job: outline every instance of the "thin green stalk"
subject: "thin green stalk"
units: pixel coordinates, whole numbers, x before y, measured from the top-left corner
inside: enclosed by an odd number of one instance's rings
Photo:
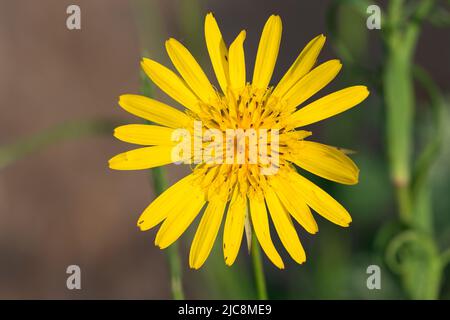
[[[169,266],[171,287],[172,295],[175,300],[184,300],[184,294],[182,284],[181,261],[179,254],[178,244],[174,243],[166,249],[166,252]],[[151,170],[151,181],[155,194],[158,195],[165,191],[168,186],[168,184],[165,173],[165,169],[161,167],[157,167],[152,169]],[[141,91],[144,96],[152,97],[152,86],[150,82],[146,76],[141,72]]]
[[[256,238],[253,234],[252,241],[252,245],[251,252],[255,279],[258,299],[263,300],[267,300],[268,298],[264,273],[261,252],[259,244]]]
[[[116,121],[100,119],[90,119],[88,120],[80,120],[67,122],[56,125],[48,129],[17,141],[8,145],[0,146],[0,169],[1,169],[26,156],[32,153],[43,149],[56,143],[77,138],[99,134],[111,134],[113,128],[117,125]]]
[[[411,198],[409,187],[408,185],[396,185],[396,192],[398,208],[400,220],[406,225],[410,225],[412,218],[412,210],[411,201],[410,196]]]
[[[387,57],[385,65],[383,78],[385,101],[387,109],[387,132],[388,150],[391,172],[391,178],[397,193],[397,199],[400,217],[405,224],[410,225],[412,219],[411,172],[411,159],[413,139],[413,124],[415,104],[413,82],[412,61],[420,29],[420,23],[431,8],[434,2],[433,0],[425,0],[417,7],[413,18],[406,21],[404,15],[405,9],[403,0],[394,0],[390,2],[388,15],[389,29],[385,32],[387,48]]]
[[[401,237],[394,238],[391,243],[398,243],[402,245],[391,245],[389,252],[392,257],[402,252],[402,262],[399,270],[406,293],[413,299],[434,299],[438,297],[442,273],[442,269],[435,240],[432,234],[432,213],[429,207],[429,189],[424,187],[429,173],[429,167],[428,158],[420,162],[419,171],[413,171],[414,164],[412,160],[415,101],[413,81],[413,59],[420,30],[420,24],[434,5],[435,0],[424,0],[418,3],[410,17],[406,14],[408,3],[402,0],[392,0],[389,4],[387,28],[384,32],[387,51],[386,61],[384,65],[383,86],[386,108],[387,121],[386,128],[388,147],[387,145],[392,182],[397,194],[398,211],[400,218],[408,228],[407,234],[415,234],[420,241],[408,242],[409,250],[401,250],[406,242],[398,241]]]
[[[420,30],[420,23],[429,12],[434,4],[434,0],[425,0],[420,3],[411,19],[405,20],[405,8],[403,0],[392,0],[389,5],[388,20],[388,28],[385,32],[385,37],[387,48],[387,57],[384,69],[384,77],[383,77],[385,101],[387,108],[387,127],[388,153],[391,170],[391,177],[396,188],[403,188],[410,185],[411,171],[412,138],[415,101],[412,74],[412,62]]]
[[[178,245],[179,244],[175,243],[166,249],[168,262],[169,265],[171,286],[172,295],[175,300],[184,300],[184,294],[182,286],[181,263],[178,251]],[[151,170],[151,175],[153,187],[156,194],[161,194],[168,186],[167,180],[165,176],[165,171],[162,167],[158,167]]]
[[[171,276],[171,287],[173,299],[178,300],[184,300],[185,298],[183,289],[182,285],[181,266],[181,261],[179,255],[178,249],[178,245],[179,244],[175,243],[166,249],[167,253],[167,259],[168,259]]]

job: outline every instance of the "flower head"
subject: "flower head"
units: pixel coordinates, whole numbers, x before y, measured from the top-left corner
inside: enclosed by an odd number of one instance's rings
[[[296,166],[322,177],[343,184],[357,184],[359,169],[341,149],[306,140],[312,132],[298,129],[348,110],[362,101],[370,94],[365,86],[354,86],[337,91],[305,105],[305,102],[335,78],[342,66],[338,60],[330,60],[315,67],[317,58],[325,42],[325,37],[321,34],[309,42],[277,85],[271,87],[270,82],[277,58],[281,39],[282,25],[280,17],[273,14],[265,24],[259,44],[251,83],[246,78],[246,61],[244,53],[245,31],[240,32],[228,48],[212,13],[205,18],[205,38],[214,71],[221,91],[214,87],[187,48],[175,39],[169,39],[166,43],[167,52],[179,75],[153,60],[144,58],[141,64],[144,71],[157,86],[187,109],[183,112],[153,99],[136,95],[121,95],[119,105],[130,113],[155,123],[155,125],[137,124],[116,127],[115,136],[122,141],[146,146],[114,156],[109,163],[111,168],[121,170],[146,169],[179,161],[194,163],[193,172],[173,185],[152,202],[144,211],[137,222],[141,230],[147,230],[161,223],[155,242],[160,248],[166,248],[176,241],[205,207],[191,247],[189,263],[192,268],[200,268],[210,252],[224,219],[223,250],[226,265],[232,265],[236,258],[243,238],[244,228],[253,231],[267,256],[277,267],[284,268],[284,264],[272,240],[269,225],[269,214],[282,244],[297,263],[304,263],[306,256],[293,223],[292,217],[308,232],[314,234],[319,230],[311,209],[334,223],[346,227],[352,220],[346,209],[319,187],[298,173]],[[180,129],[184,134],[180,140]]]

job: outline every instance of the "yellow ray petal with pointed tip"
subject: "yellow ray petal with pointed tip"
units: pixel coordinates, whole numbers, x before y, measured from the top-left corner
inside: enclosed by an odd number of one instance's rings
[[[177,206],[181,204],[182,209],[183,205],[189,201],[189,196],[191,192],[193,176],[193,174],[190,174],[177,182],[171,186],[155,199],[143,212],[139,218],[137,224],[141,231],[145,231],[150,229],[162,222],[173,210]]]
[[[118,139],[125,142],[142,145],[172,145],[176,143],[172,141],[172,134],[175,129],[170,128],[161,126],[141,124],[130,124],[126,125],[120,126],[114,129],[114,136]]]
[[[115,156],[109,160],[109,168],[117,170],[136,170],[147,169],[164,165],[172,163],[172,146],[150,146],[152,147],[147,147],[136,149],[119,154]]]
[[[323,88],[333,80],[341,69],[342,65],[339,60],[330,60],[315,68],[298,81],[284,96],[283,99],[286,103],[286,109],[294,109],[302,103],[311,97]]]
[[[242,89],[246,84],[246,71],[244,50],[243,46],[246,35],[245,30],[240,32],[240,33],[230,46],[229,60],[230,64],[229,63],[230,86],[234,89]]]
[[[294,127],[299,127],[314,123],[333,116],[349,109],[357,105],[367,98],[369,94],[367,87],[363,86],[352,86],[332,93],[309,104],[294,113],[289,120]]]
[[[192,121],[186,114],[176,109],[158,101],[144,96],[138,95],[126,94],[119,97],[119,104],[123,109],[132,114],[147,120],[172,128],[183,128],[189,126]]]
[[[326,179],[340,183],[350,185],[358,183],[359,169],[353,161],[341,151],[334,147],[310,141],[302,141],[298,143],[299,147],[295,150],[295,154],[292,155],[291,161],[300,167],[317,175]]]
[[[208,205],[203,215],[193,240],[190,251],[189,260],[189,264],[191,268],[198,269],[201,267],[208,257],[217,236],[218,231],[220,227],[226,204],[226,201],[220,198],[216,198],[208,203]]]
[[[318,56],[324,44],[326,39],[324,35],[319,35],[309,42],[301,52],[295,61],[288,70],[278,84],[271,95],[282,98],[287,91],[304,76],[309,72],[316,62]]]
[[[290,217],[288,213],[281,203],[279,199],[273,190],[269,190],[265,193],[265,197],[270,214],[274,223],[275,228],[279,236],[281,241],[286,249],[290,255],[297,263],[301,264],[306,261],[306,255]]]
[[[296,189],[299,194],[308,205],[323,217],[336,224],[344,227],[348,227],[352,220],[350,215],[345,208],[326,192],[310,181],[297,173],[293,172],[288,174]]]
[[[188,50],[188,49],[175,39],[172,38],[166,41],[166,49],[172,62],[182,77],[193,91],[203,102],[208,103],[213,100],[216,99],[217,95],[214,89],[200,66],[192,55]]]
[[[289,180],[274,176],[270,181],[277,195],[281,202],[287,210],[295,219],[299,224],[305,228],[305,230],[312,234],[316,234],[318,230],[318,226],[309,208],[304,200],[298,197],[296,193]]]
[[[252,85],[256,88],[265,90],[268,86],[270,82],[276,62],[279,50],[280,42],[281,42],[282,26],[281,18],[276,15],[272,15],[267,21],[264,27],[259,44],[255,64],[253,76]]]
[[[159,88],[176,101],[180,103],[180,104],[194,112],[198,112],[199,108],[199,99],[190,89],[182,79],[171,70],[151,59],[143,58],[141,65],[142,68],[147,75]]]
[[[177,205],[177,208],[170,212],[158,231],[155,241],[156,245],[163,249],[169,246],[181,236],[198,214],[206,202],[205,200],[203,191],[197,186],[193,186],[190,191],[190,195],[185,197],[189,200],[185,203],[183,201],[182,206]]]
[[[246,198],[239,192],[236,186],[228,208],[224,229],[223,242],[223,246],[224,260],[227,265],[231,266],[234,262],[236,258],[240,248],[242,240],[244,229],[244,225],[247,202]]]
[[[223,93],[226,95],[229,81],[229,65],[227,60],[228,58],[228,51],[225,43],[222,36],[220,29],[214,16],[212,13],[208,13],[205,20],[205,25],[204,27],[206,44],[210,58],[215,74]]]
[[[263,250],[267,256],[272,262],[276,266],[281,269],[284,269],[284,264],[280,256],[275,247],[271,238],[269,224],[268,216],[263,196],[259,197],[256,196],[249,199],[250,205],[250,214],[253,227],[257,238]]]

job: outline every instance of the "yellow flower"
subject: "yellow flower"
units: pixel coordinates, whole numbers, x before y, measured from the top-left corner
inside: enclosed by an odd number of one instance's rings
[[[190,52],[178,40],[170,39],[166,43],[167,52],[179,75],[153,60],[144,58],[141,64],[144,71],[157,86],[187,109],[184,113],[158,101],[140,95],[121,95],[119,105],[130,113],[150,121],[158,125],[132,124],[116,128],[114,136],[123,141],[146,146],[114,156],[109,162],[110,168],[121,170],[146,169],[174,162],[173,151],[177,142],[173,141],[173,134],[180,128],[188,130],[190,137],[194,138],[193,123],[202,123],[201,134],[208,129],[217,129],[224,134],[227,129],[253,129],[259,134],[266,130],[279,133],[268,140],[278,140],[278,151],[272,147],[254,163],[249,160],[249,146],[242,150],[232,144],[233,151],[227,146],[222,150],[233,155],[245,153],[244,163],[209,163],[197,161],[192,173],[169,188],[148,206],[138,220],[138,227],[144,231],[162,223],[154,244],[165,249],[178,239],[201,211],[205,208],[190,249],[189,265],[199,269],[208,257],[223,219],[225,219],[223,237],[223,251],[226,265],[232,265],[237,257],[245,228],[253,231],[266,255],[279,268],[284,268],[284,264],[272,241],[269,229],[269,214],[281,241],[293,260],[301,264],[307,259],[291,218],[292,217],[309,233],[314,234],[319,230],[311,209],[337,225],[347,227],[352,220],[345,208],[319,187],[297,173],[296,166],[322,177],[343,184],[357,184],[359,169],[345,153],[337,148],[305,140],[312,132],[297,129],[340,113],[362,102],[370,94],[365,86],[353,86],[334,92],[304,106],[305,102],[335,78],[342,66],[338,60],[330,60],[313,68],[326,38],[321,34],[309,42],[278,84],[272,88],[270,82],[278,54],[283,24],[279,16],[272,15],[265,24],[259,44],[251,83],[247,81],[244,50],[245,30],[227,48],[213,14],[209,13],[205,21],[206,44],[221,91],[216,90]],[[274,157],[279,158],[273,174],[263,174],[261,170]],[[209,141],[201,140],[200,148],[207,146]],[[183,160],[188,163],[192,155],[187,153]],[[215,157],[221,155],[216,149]]]

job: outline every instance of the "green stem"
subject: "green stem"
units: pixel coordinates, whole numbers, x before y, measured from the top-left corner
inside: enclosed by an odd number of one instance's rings
[[[410,225],[412,218],[412,211],[410,195],[409,189],[408,185],[397,185],[396,188],[397,201],[400,219],[406,225]]]
[[[174,242],[174,244],[167,248],[167,257],[169,264],[170,271],[171,277],[171,287],[173,299],[178,300],[185,300],[182,284],[181,267],[181,261],[179,255],[178,248],[178,244]]]
[[[181,263],[178,251],[178,246],[176,242],[166,249],[168,262],[170,271],[171,283],[171,287],[172,295],[175,300],[184,300],[184,294],[182,286]],[[166,177],[165,176],[165,171],[162,167],[152,168],[151,172],[153,187],[156,194],[161,194],[168,186]]]
[[[0,169],[1,169],[13,163],[23,157],[29,154],[47,147],[55,143],[67,140],[98,134],[110,134],[117,123],[116,121],[96,119],[91,119],[89,120],[82,120],[72,121],[60,124],[26,138],[17,141],[9,145],[0,146]]]
[[[383,87],[386,107],[388,151],[391,173],[391,178],[396,191],[399,216],[408,229],[407,234],[414,234],[419,240],[409,242],[409,250],[402,251],[402,263],[399,269],[402,279],[404,289],[412,299],[434,299],[438,297],[442,271],[435,241],[432,235],[432,213],[429,207],[429,190],[424,187],[429,171],[428,155],[421,161],[418,176],[416,171],[412,174],[412,163],[411,159],[414,143],[414,122],[415,100],[412,63],[420,30],[421,23],[434,5],[435,0],[422,0],[414,9],[412,16],[406,15],[408,3],[403,0],[392,0],[389,4],[387,28],[384,32],[387,51],[386,61],[384,66]],[[400,246],[390,246],[389,252],[398,253]],[[394,239],[391,243],[402,243],[399,237]]]
[[[388,15],[388,23],[390,27],[385,32],[385,38],[387,46],[387,55],[383,76],[385,103],[386,103],[388,151],[391,170],[391,177],[395,186],[400,189],[410,184],[411,167],[410,162],[412,151],[412,139],[415,102],[412,72],[412,61],[416,47],[418,37],[420,33],[420,24],[432,7],[434,0],[423,0],[418,6],[411,19],[405,20],[404,14],[405,8],[403,0],[391,0]]]
[[[179,254],[178,244],[174,243],[166,249],[167,257],[169,266],[171,287],[172,295],[175,300],[184,300],[184,294],[182,284],[181,261]],[[168,187],[168,183],[166,178],[165,169],[161,167],[157,167],[152,169],[151,170],[151,180],[155,194],[159,195],[165,191]],[[146,76],[141,72],[141,91],[143,95],[150,97],[152,96],[152,86],[150,82]]]
[[[253,234],[252,241],[252,246],[251,253],[252,255],[253,267],[257,291],[258,299],[263,300],[267,300],[268,298],[264,273],[261,252],[259,244],[256,238]]]

